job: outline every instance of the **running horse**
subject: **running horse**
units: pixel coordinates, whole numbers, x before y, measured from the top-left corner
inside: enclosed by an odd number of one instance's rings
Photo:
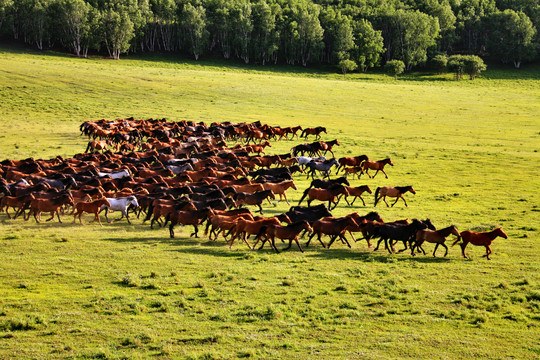
[[[95,215],[94,219],[90,222],[97,220],[101,227],[103,226],[98,215],[103,205],[109,207],[111,206],[108,199],[104,197],[101,198],[93,201],[82,201],[78,203],[74,206],[74,212],[73,210],[74,218],[73,223],[75,223],[78,215],[80,224],[83,225],[81,217],[84,212],[91,213]]]
[[[121,211],[122,215],[119,220],[125,217],[129,225],[131,225],[128,215],[128,208],[131,204],[136,208],[140,207],[137,201],[137,198],[133,195],[121,198],[107,198],[111,206],[103,205],[99,211],[105,209],[105,217],[108,223],[110,223],[108,218],[108,214],[109,210]]]
[[[317,140],[319,139],[321,135],[320,134],[324,132],[326,135],[327,133],[327,129],[324,127],[318,126],[320,127],[311,128],[307,128],[303,130],[300,136],[302,138],[306,137],[306,140],[309,135],[316,135],[315,140]]]
[[[294,240],[299,248],[301,252],[304,252],[298,240],[299,235],[303,231],[307,232],[311,232],[312,228],[308,221],[302,220],[285,226],[277,225],[270,225],[262,226],[260,231],[257,236],[257,240],[253,246],[254,249],[255,247],[262,236],[264,235],[265,237],[259,249],[260,250],[264,245],[266,241],[269,241],[271,247],[278,253],[280,253],[275,244],[275,239],[276,237],[282,240],[289,240],[289,246],[283,250],[290,249]]]
[[[347,195],[345,195],[345,199],[348,205],[352,206],[358,197],[362,200],[363,204],[363,206],[366,206],[364,199],[362,198],[362,194],[367,191],[370,195],[372,192],[368,185],[361,185],[363,186],[354,187],[346,186],[350,196],[353,196],[353,200],[350,204],[347,198]]]
[[[420,230],[416,233],[416,237],[415,242],[411,248],[411,255],[414,256],[415,254],[414,252],[415,248],[421,250],[425,256],[427,254],[422,247],[422,245],[425,241],[436,244],[433,253],[434,258],[437,249],[440,244],[445,248],[445,252],[444,256],[446,257],[448,252],[448,247],[444,244],[446,237],[452,234],[457,236],[459,242],[460,237],[460,233],[454,225],[449,226],[449,227],[435,231],[426,229]]]
[[[369,159],[367,155],[359,155],[361,156],[349,157],[343,157],[338,159],[339,164],[340,164],[337,170],[338,173],[342,168],[343,168],[347,166],[355,167],[359,167],[364,161],[368,161]]]
[[[400,198],[404,201],[405,205],[408,207],[407,203],[403,196],[406,192],[410,192],[415,195],[416,193],[412,186],[405,186],[401,187],[378,187],[375,192],[375,201],[374,206],[376,206],[381,197],[388,207],[390,205],[386,201],[386,196],[395,197],[396,201],[392,204],[392,208]]]
[[[380,170],[384,174],[387,179],[388,179],[388,177],[384,170],[385,165],[389,164],[390,166],[394,166],[394,165],[390,159],[391,158],[385,158],[387,159],[376,161],[371,161],[367,160],[363,162],[363,170],[370,178],[374,178]],[[372,169],[370,170],[376,170],[375,174],[373,176],[369,175],[368,170]]]
[[[467,258],[465,254],[465,249],[468,243],[478,246],[484,246],[486,249],[486,253],[484,256],[489,260],[491,260],[489,256],[492,252],[491,247],[490,247],[494,239],[499,236],[507,239],[508,237],[506,233],[500,227],[488,232],[465,231],[461,232],[459,238],[451,245],[453,246],[457,243],[462,239],[464,243],[460,244],[462,250],[462,257]]]

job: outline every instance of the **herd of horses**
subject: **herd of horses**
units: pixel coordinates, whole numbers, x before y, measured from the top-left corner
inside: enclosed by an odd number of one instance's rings
[[[194,230],[190,236],[198,237],[200,226],[205,226],[204,234],[214,241],[222,236],[231,248],[236,240],[244,242],[250,249],[267,244],[277,252],[276,239],[289,242],[287,249],[294,243],[303,251],[299,238],[307,237],[306,248],[314,237],[327,249],[337,240],[351,248],[346,233],[355,241],[365,239],[371,248],[371,240],[377,240],[376,251],[384,241],[385,248],[392,254],[397,243],[402,242],[404,246],[400,251],[425,252],[422,247],[425,242],[435,243],[434,257],[439,245],[448,250],[445,241],[450,234],[457,236],[453,246],[461,240],[463,258],[468,243],[485,247],[488,260],[493,239],[498,236],[507,237],[500,227],[490,232],[458,231],[454,225],[437,231],[429,219],[385,222],[376,211],[362,216],[356,212],[340,217],[334,217],[331,212],[343,197],[349,206],[359,198],[366,207],[362,194],[372,192],[368,185],[352,187],[346,177],[365,174],[373,178],[381,171],[388,179],[384,166],[394,165],[390,159],[372,161],[365,155],[335,159],[333,148],[340,145],[338,140],[319,141],[326,128],[274,127],[259,123],[198,123],[186,121],[170,122],[165,119],[136,120],[130,119],[87,121],[80,126],[81,134],[90,138],[86,151],[69,158],[6,160],[0,162],[0,211],[5,211],[8,218],[13,218],[8,209],[13,208],[15,218],[21,216],[27,221],[32,215],[39,224],[42,213],[49,213],[48,222],[56,218],[62,223],[60,213],[69,214],[82,225],[82,214],[92,214],[101,226],[100,212],[104,212],[107,223],[109,210],[119,211],[130,224],[129,213],[134,214],[144,222],[150,221],[150,227],[168,225],[170,237],[174,238],[176,225],[192,225]],[[296,190],[293,174],[304,174],[313,180],[297,204],[279,216],[263,217],[263,203],[275,200],[277,194],[290,205],[286,193],[289,188]],[[277,155],[265,155],[265,149],[272,146],[270,140],[305,138],[315,136],[315,142],[297,145],[288,153]],[[397,187],[380,187],[375,190],[375,207],[381,199],[389,207],[386,197],[396,198],[393,206],[401,199],[408,206],[403,194],[416,191],[411,186]],[[332,180],[330,174],[333,167],[345,174]],[[246,205],[255,206],[260,214],[256,216]],[[323,243],[322,236],[328,236],[328,243]],[[253,237],[254,245],[249,244],[249,236]],[[226,142],[237,142],[230,148]],[[307,198],[307,206],[300,205]],[[313,206],[313,201],[324,202]],[[325,158],[329,152],[333,158]],[[357,240],[354,234],[362,234]]]

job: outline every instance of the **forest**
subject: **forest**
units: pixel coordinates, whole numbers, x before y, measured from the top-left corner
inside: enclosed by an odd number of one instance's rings
[[[272,63],[308,66],[320,64],[340,65],[352,70],[365,71],[370,68],[380,66],[392,60],[401,60],[407,70],[435,63],[435,68],[445,61],[447,55],[472,55],[518,68],[525,62],[537,61],[540,56],[540,6],[538,0],[260,0],[0,0],[0,35],[2,39],[11,39],[41,49],[60,49],[85,58],[90,53],[102,54],[115,59],[126,53],[173,53],[194,58],[209,57],[229,59],[262,65]]]

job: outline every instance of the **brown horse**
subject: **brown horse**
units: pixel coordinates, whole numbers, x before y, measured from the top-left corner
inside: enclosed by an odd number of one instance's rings
[[[275,201],[275,196],[272,190],[262,190],[264,191],[259,191],[252,194],[241,192],[238,193],[233,196],[233,199],[237,202],[238,206],[247,205],[257,205],[259,209],[259,213],[262,214],[262,209],[261,205],[265,199],[269,198]]]
[[[368,185],[363,185],[361,186],[355,187],[345,186],[350,196],[353,196],[353,200],[352,203],[348,203],[347,195],[345,195],[345,199],[348,205],[352,206],[358,197],[362,200],[363,204],[363,206],[366,206],[364,199],[362,198],[362,194],[367,191],[370,195],[372,192]]]
[[[394,165],[390,159],[391,158],[385,158],[387,159],[376,161],[370,161],[366,160],[363,164],[363,169],[366,174],[371,178],[374,178],[380,170],[384,174],[387,179],[388,177],[384,170],[385,165],[388,164],[392,166],[394,166]],[[368,171],[369,169],[373,170],[377,170],[373,176],[369,175]]]
[[[218,236],[222,231],[224,234],[224,238],[226,239],[225,231],[227,230],[230,231],[235,225],[235,221],[240,218],[250,220],[254,220],[253,216],[248,209],[238,209],[233,211],[237,213],[229,213],[227,210],[222,213],[217,213],[217,211],[213,210],[210,213],[208,222],[206,227],[205,234],[208,234],[209,240],[217,240]],[[242,210],[243,212],[239,214],[238,210]],[[212,239],[212,235],[215,237]],[[246,210],[249,212],[245,212]]]
[[[346,177],[350,174],[352,174],[352,179],[354,179],[355,175],[356,175],[359,180],[362,174],[364,174],[363,170],[361,166],[355,166],[353,167],[344,167],[344,176]]]
[[[330,210],[338,206],[339,198],[336,200],[339,195],[343,194],[347,196],[349,193],[346,187],[340,184],[337,184],[328,189],[311,188],[306,190],[307,194],[309,198],[307,203],[309,207],[314,199],[315,200],[324,201],[328,201],[328,209]],[[334,207],[330,206],[334,203]]]
[[[346,216],[339,218],[325,218],[315,221],[312,226],[313,232],[305,246],[307,247],[314,236],[317,235],[318,240],[325,249],[326,247],[320,238],[322,234],[328,235],[332,238],[328,245],[328,249],[331,245],[338,237],[347,244],[350,249],[351,246],[345,237],[345,232],[349,226],[356,226],[357,224],[355,220],[350,216]]]
[[[381,197],[388,207],[390,205],[386,201],[386,196],[395,197],[396,201],[392,204],[392,208],[400,198],[404,201],[405,205],[408,207],[407,203],[403,196],[407,191],[412,192],[410,193],[416,194],[416,193],[412,186],[405,186],[401,187],[377,187],[375,194],[375,201],[374,206],[376,206]]]
[[[440,244],[445,248],[445,258],[448,252],[448,247],[444,243],[448,235],[452,234],[457,236],[459,242],[460,234],[455,226],[453,225],[448,227],[440,230],[430,230],[426,229],[420,230],[416,233],[416,241],[411,248],[411,255],[415,256],[414,250],[415,248],[421,250],[425,256],[426,253],[422,247],[423,242],[425,241],[436,244],[433,254],[434,258],[437,249]]]
[[[33,213],[35,219],[38,224],[41,212],[50,212],[51,217],[45,221],[53,220],[55,212],[60,223],[62,222],[59,216],[59,212],[60,208],[65,205],[69,205],[74,206],[73,199],[70,194],[65,193],[55,198],[49,199],[32,199],[30,202],[30,211],[28,216]]]
[[[99,215],[100,210],[103,205],[110,207],[111,205],[107,198],[103,197],[93,201],[82,201],[78,203],[74,206],[74,218],[73,223],[75,223],[78,215],[80,224],[84,225],[81,218],[83,213],[91,213],[95,215],[93,220],[89,222],[93,222],[98,219],[98,223],[102,226]]]
[[[484,255],[489,261],[490,259],[489,255],[493,252],[490,247],[494,239],[499,236],[507,239],[508,237],[506,233],[500,227],[488,232],[464,231],[460,233],[460,237],[451,245],[453,246],[461,240],[459,239],[463,239],[463,243],[459,245],[462,247],[462,257],[467,258],[465,254],[465,249],[468,243],[478,246],[484,246],[486,249],[486,255]]]
[[[361,156],[349,157],[343,157],[338,159],[339,165],[337,172],[338,172],[343,168],[347,166],[356,167],[360,167],[364,161],[369,161],[368,156],[364,155],[359,155]]]
[[[318,126],[320,127],[311,128],[307,128],[303,130],[300,136],[302,138],[306,137],[306,140],[309,135],[315,135],[315,140],[317,140],[319,139],[321,135],[320,134],[324,132],[325,133],[327,133],[327,129],[324,127]]]
[[[301,252],[304,252],[298,240],[299,235],[302,231],[311,232],[312,228],[306,220],[301,221],[284,226],[278,225],[274,225],[262,226],[260,231],[257,236],[257,240],[253,247],[255,247],[264,234],[265,238],[260,246],[259,250],[263,247],[266,241],[268,241],[273,249],[278,253],[279,252],[275,244],[275,239],[276,237],[282,240],[289,240],[289,245],[285,250],[290,249],[294,240],[296,242]]]
[[[169,230],[170,234],[170,238],[174,238],[174,226],[178,224],[187,225],[193,225],[194,229],[194,232],[190,234],[190,237],[194,236],[198,238],[198,228],[197,226],[206,220],[207,217],[210,210],[209,208],[205,208],[205,209],[193,211],[174,211],[166,216],[166,221],[170,220]]]
[[[290,205],[286,195],[286,190],[290,188],[297,190],[297,188],[293,180],[288,180],[278,183],[264,183],[262,184],[265,190],[270,190],[275,194],[279,194],[280,198],[280,201],[283,200],[283,196],[285,198],[286,202]]]
[[[229,248],[232,248],[233,243],[235,239],[242,235],[242,239],[251,250],[252,248],[247,240],[247,234],[254,235],[258,235],[260,231],[262,226],[269,225],[281,225],[281,221],[276,217],[270,217],[257,220],[249,220],[241,218],[235,220],[235,224],[233,228],[230,233],[234,233],[230,240]]]

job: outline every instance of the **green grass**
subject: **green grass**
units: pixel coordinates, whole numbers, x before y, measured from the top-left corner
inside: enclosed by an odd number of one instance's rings
[[[295,250],[276,255],[268,249],[254,252],[239,243],[230,251],[222,241],[187,238],[190,229],[177,229],[178,239],[168,239],[168,229],[151,230],[136,219],[133,224],[71,225],[69,216],[63,216],[64,224],[12,221],[0,213],[0,358],[161,358],[202,359],[268,358],[464,359],[537,358],[540,352],[539,277],[540,181],[538,175],[540,140],[540,69],[491,70],[475,81],[452,81],[452,75],[409,74],[398,80],[379,73],[342,76],[323,69],[317,71],[293,68],[234,67],[217,61],[202,63],[178,61],[174,58],[135,57],[121,60],[79,59],[53,53],[37,53],[5,48],[0,51],[0,158],[71,156],[85,149],[87,140],[78,135],[81,121],[133,116],[137,118],[166,117],[171,120],[218,121],[260,121],[275,125],[328,126],[327,139],[339,139],[336,156],[366,154],[375,159],[390,156],[396,165],[388,168],[388,178],[354,180],[356,186],[415,185],[417,196],[406,195],[410,206],[376,207],[385,220],[430,217],[438,228],[454,224],[461,230],[502,226],[510,238],[494,240],[492,261],[486,261],[483,248],[467,247],[471,260],[461,259],[458,246],[450,249],[447,259],[370,251],[364,241],[353,244],[353,250],[336,243],[329,251],[314,242],[303,255]],[[367,208],[339,206],[335,214],[373,211],[371,196],[366,195]],[[300,141],[272,143],[271,153],[283,153]],[[299,190],[288,195],[296,203],[308,181],[298,176]],[[267,215],[284,211],[286,203],[264,208]],[[429,255],[434,247],[424,245]]]

